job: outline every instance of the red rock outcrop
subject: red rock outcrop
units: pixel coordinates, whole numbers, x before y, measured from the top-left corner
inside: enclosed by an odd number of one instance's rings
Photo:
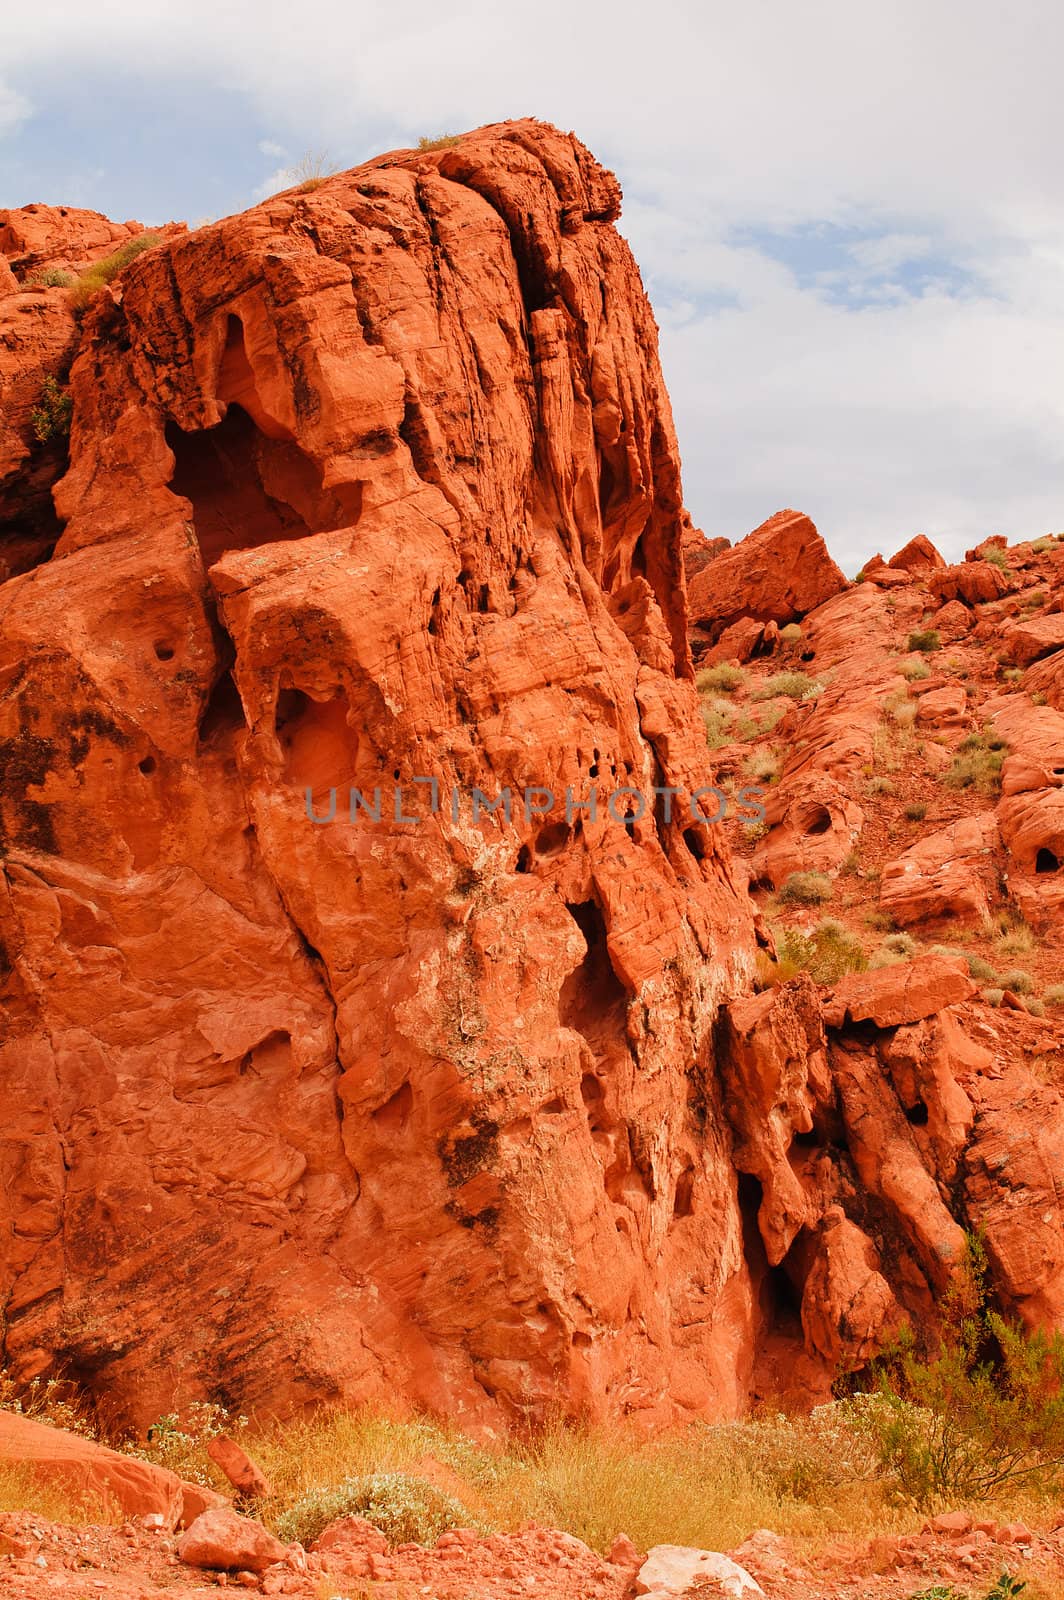
[[[730,549],[718,555],[689,582],[689,603],[693,648],[697,657],[705,647],[714,645],[726,627],[744,617],[785,624],[810,611],[847,586],[847,580],[831,558],[821,536],[809,518],[795,510],[780,511]]]
[[[713,1071],[693,1109],[690,1088],[720,999],[743,984],[753,959],[752,910],[715,830],[691,818],[687,797],[710,780],[686,647],[679,465],[650,313],[629,250],[615,230],[619,187],[575,139],[529,121],[485,130],[437,152],[400,152],[145,252],[88,307],[71,369],[70,468],[55,492],[63,532],[53,559],[4,586],[3,700],[9,1034],[3,1057],[4,1353],[22,1376],[58,1360],[141,1423],[201,1392],[251,1405],[399,1397],[476,1422],[561,1406],[664,1413],[734,1409],[744,1393],[750,1342],[731,1334],[750,1297],[730,1155],[719,1137]],[[470,814],[472,787],[515,794],[513,813]],[[551,814],[525,813],[525,785],[554,789]],[[351,785],[383,810],[347,817]],[[599,809],[564,811],[598,786]],[[628,788],[615,821],[605,796]]]
[[[928,571],[945,568],[946,562],[932,542],[924,534],[917,534],[892,557],[888,564],[890,568],[927,575]]]

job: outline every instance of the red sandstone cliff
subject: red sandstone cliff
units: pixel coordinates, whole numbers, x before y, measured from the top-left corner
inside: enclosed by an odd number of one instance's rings
[[[761,889],[785,859],[837,874],[864,817],[848,779],[887,669],[860,656],[877,606],[841,578],[809,521],[791,512],[709,560],[689,528],[652,316],[616,220],[619,187],[576,140],[530,120],[482,130],[438,151],[400,152],[144,252],[75,316],[66,289],[30,282],[41,261],[81,267],[130,234],[86,213],[0,213],[0,559],[0,757],[3,761],[4,1128],[0,1140],[4,1359],[23,1377],[58,1363],[141,1423],[198,1394],[268,1409],[332,1398],[404,1400],[486,1423],[557,1406],[655,1417],[730,1412],[770,1384],[823,1391],[837,1363],[858,1366],[902,1315],[931,1319],[971,1220],[987,1224],[1001,1293],[1031,1317],[1061,1320],[1053,1092],[1003,1074],[1002,1052],[973,1042],[973,986],[955,953],[818,988],[807,975],[754,994]],[[812,648],[846,665],[849,701],[793,754],[749,876],[719,828],[691,822],[687,797],[734,768],[706,747],[687,643],[684,554],[697,592],[692,640],[705,659],[785,654],[779,625],[813,610]],[[641,818],[439,812],[414,826],[393,819],[392,783],[427,811],[422,775],[454,789],[676,790]],[[994,561],[945,570],[915,547],[911,559],[948,610],[999,595]],[[71,442],[34,440],[31,420],[45,377],[70,375]],[[1009,646],[1046,676],[1056,609],[1018,621]],[[383,790],[382,819],[344,817],[348,787]],[[1030,1106],[1012,1180],[1009,1117],[1018,1083]],[[1018,1262],[1026,1219],[1050,1207],[1052,1226]],[[324,814],[339,789],[337,821],[309,822],[303,794]]]

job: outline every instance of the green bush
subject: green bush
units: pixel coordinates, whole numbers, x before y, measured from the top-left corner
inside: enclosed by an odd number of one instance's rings
[[[910,652],[931,653],[941,649],[941,640],[938,631],[934,629],[912,631],[908,638],[907,647]]]
[[[823,684],[800,671],[779,673],[771,677],[753,692],[752,698],[759,701],[780,697],[787,697],[802,700],[816,696],[822,692]]]
[[[970,1235],[959,1274],[941,1301],[942,1331],[929,1351],[922,1350],[908,1325],[873,1366],[880,1405],[867,1411],[882,1466],[894,1479],[900,1494],[921,1508],[961,1501],[984,1500],[1002,1492],[1024,1488],[1043,1493],[1057,1492],[1064,1481],[1064,1336],[1057,1332],[1028,1332],[991,1309],[986,1286],[987,1264],[983,1241]]]
[[[700,693],[715,692],[731,693],[745,683],[746,675],[742,669],[734,666],[727,662],[719,662],[699,672],[696,677],[696,687]]]
[[[60,387],[58,380],[53,375],[43,378],[39,403],[30,413],[30,422],[36,439],[42,443],[69,436],[72,413],[72,399],[68,392]]]
[[[296,1501],[277,1521],[277,1536],[285,1542],[297,1541],[308,1547],[329,1524],[345,1516],[360,1516],[381,1530],[393,1547],[406,1543],[432,1545],[447,1529],[477,1527],[476,1521],[461,1503],[426,1480],[398,1472],[386,1472],[345,1479],[334,1487],[312,1490]]]
[[[831,880],[824,874],[814,871],[790,873],[778,892],[778,900],[784,904],[818,905],[832,898],[834,890]]]

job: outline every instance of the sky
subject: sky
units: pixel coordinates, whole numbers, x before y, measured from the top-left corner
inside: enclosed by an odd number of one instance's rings
[[[1054,0],[744,0],[740,3],[461,0],[366,6],[355,0],[95,0],[41,0],[5,10],[0,51],[0,208],[37,200],[91,207],[118,219],[199,221],[239,210],[283,185],[304,152],[317,151],[338,168],[430,136],[534,114],[575,131],[620,178],[626,196],[620,226],[632,245],[656,313],[692,516],[708,534],[739,538],[784,505],[809,513],[851,576],[875,549],[888,556],[919,531],[953,557],[992,532],[1025,539],[1064,529],[1064,172],[1059,62],[1064,58],[1064,9]]]

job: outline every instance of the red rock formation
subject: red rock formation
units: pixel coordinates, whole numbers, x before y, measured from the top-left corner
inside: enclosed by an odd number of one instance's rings
[[[890,568],[926,575],[929,571],[945,568],[946,562],[934,545],[924,534],[917,534],[892,557],[888,564]]]
[[[54,559],[5,587],[2,731],[10,774],[4,797],[12,1034],[4,1056],[5,1355],[25,1375],[59,1359],[141,1422],[200,1392],[262,1406],[398,1395],[476,1421],[560,1404],[664,1413],[735,1408],[744,1390],[750,1341],[732,1334],[749,1298],[730,1155],[718,1136],[714,1077],[690,1100],[719,997],[739,987],[752,961],[751,911],[713,829],[690,819],[686,797],[709,780],[686,648],[679,466],[650,314],[629,250],[614,229],[619,188],[576,140],[531,121],[485,130],[434,153],[401,152],[146,252],[88,308],[72,369],[71,464],[55,495],[64,530]],[[679,792],[625,825],[604,812],[616,785]],[[513,815],[470,816],[471,786],[518,791]],[[385,791],[380,821],[344,817],[350,785]],[[523,815],[523,786],[551,786],[559,802],[550,816]],[[330,787],[342,791],[333,825],[307,820],[304,791],[323,814]],[[424,821],[394,821],[392,780]],[[598,784],[599,814],[563,812]],[[438,778],[443,798],[435,816],[418,776]]]
[[[693,577],[688,587],[693,649],[700,655],[700,646],[714,645],[726,627],[743,617],[784,624],[807,613],[846,587],[847,580],[832,560],[823,541],[809,517],[787,509],[778,513],[733,547],[716,556],[707,568]]]

